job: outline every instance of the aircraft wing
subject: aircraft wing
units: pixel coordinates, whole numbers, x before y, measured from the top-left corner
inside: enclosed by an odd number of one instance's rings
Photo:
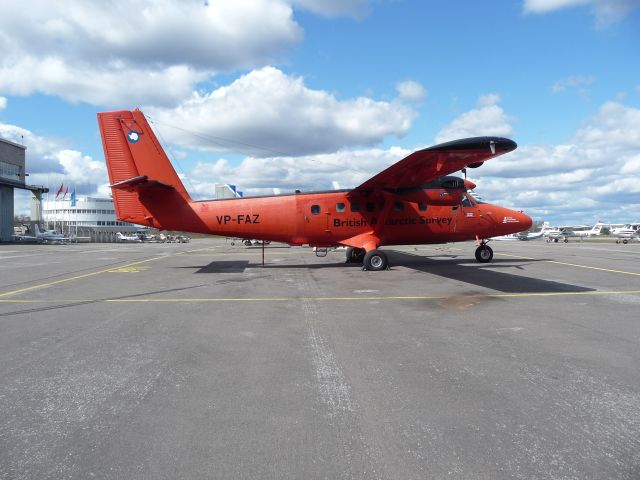
[[[514,141],[500,137],[473,137],[444,143],[415,152],[384,170],[357,187],[352,191],[371,190],[392,190],[416,187],[438,178],[460,170],[466,167],[476,167],[486,160],[510,152],[518,146]]]

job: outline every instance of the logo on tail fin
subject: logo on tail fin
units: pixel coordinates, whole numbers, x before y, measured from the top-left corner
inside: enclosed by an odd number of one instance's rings
[[[130,143],[137,143],[140,139],[140,134],[138,131],[134,130],[130,130],[127,135],[127,138]]]

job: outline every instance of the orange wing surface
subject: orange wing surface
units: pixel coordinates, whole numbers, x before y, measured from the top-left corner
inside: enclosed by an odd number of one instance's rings
[[[469,166],[473,168],[481,165],[484,161],[511,151],[518,147],[514,141],[499,137],[474,137],[449,142],[430,147],[413,153],[379,173],[354,189],[353,192],[368,190],[395,190],[416,187]]]

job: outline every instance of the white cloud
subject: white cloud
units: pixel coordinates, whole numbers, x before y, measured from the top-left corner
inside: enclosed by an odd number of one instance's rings
[[[572,89],[592,84],[595,80],[593,76],[570,76],[570,77],[556,81],[551,88],[552,93],[559,93],[564,91],[568,89]]]
[[[0,110],[6,109],[8,101],[6,97],[4,97],[0,96]]]
[[[423,86],[418,82],[409,80],[409,81],[400,82],[395,86],[400,98],[411,101],[423,101],[426,97],[427,93]]]
[[[265,67],[240,77],[228,86],[221,87],[208,94],[194,93],[191,98],[174,109],[149,108],[145,110],[167,141],[194,148],[221,151],[233,151],[255,156],[287,155],[291,156],[334,151],[344,147],[360,145],[373,145],[382,141],[386,135],[402,135],[406,133],[416,115],[415,111],[400,101],[384,102],[362,97],[342,101],[326,91],[308,89],[301,77],[288,76],[274,67]],[[167,125],[180,125],[180,129],[168,128]],[[197,132],[196,136],[184,131]]]
[[[614,102],[607,102],[563,145],[524,145],[514,152],[486,162],[480,169],[468,172],[478,179],[479,191],[487,200],[518,208],[526,208],[529,213],[540,218],[550,216],[559,222],[575,223],[600,219],[613,222],[632,221],[640,207],[640,185],[637,181],[637,175],[640,171],[640,133],[637,128],[640,121],[640,110]]]
[[[479,136],[508,136],[513,133],[513,129],[509,122],[509,118],[498,104],[501,97],[497,94],[489,94],[479,97],[478,102],[478,108],[466,112],[455,119],[438,133],[436,137],[436,143],[440,143],[461,138]]]
[[[31,185],[40,185],[52,188],[62,182],[75,185],[79,193],[86,194],[95,194],[96,190],[102,188],[102,192],[107,196],[107,192],[104,187],[109,184],[105,163],[91,158],[76,151],[65,148],[62,141],[44,137],[35,134],[29,130],[15,125],[0,123],[0,137],[26,146],[26,170],[29,175],[27,182]],[[28,196],[16,196],[16,212],[29,213],[29,201]]]
[[[386,149],[372,149],[353,151],[343,151],[325,154],[310,155],[299,157],[285,157],[263,158],[247,157],[237,166],[224,159],[220,159],[213,163],[199,163],[188,172],[190,191],[200,198],[212,198],[215,183],[227,183],[236,184],[245,192],[252,195],[270,194],[275,187],[285,193],[290,193],[297,189],[304,191],[331,190],[337,184],[344,188],[353,188],[380,171],[408,155],[410,151],[396,147]]]
[[[640,0],[524,0],[524,9],[525,13],[543,14],[566,8],[589,5],[596,19],[596,25],[599,27],[605,27],[620,20],[630,13],[635,8],[640,7]]]
[[[290,3],[284,0],[217,0],[206,6],[201,2],[186,2],[174,0],[141,0],[134,4],[122,0],[111,2],[72,0],[64,2],[51,2],[43,0],[4,3],[0,19],[0,49],[3,53],[0,62],[0,92],[22,95],[38,92],[57,95],[69,100],[111,105],[131,102],[167,104],[186,97],[196,83],[219,71],[263,65],[280,56],[286,48],[298,43],[302,37],[302,29],[295,21]]]
[[[68,150],[66,149],[55,152],[54,157],[63,168],[66,182],[74,184],[86,184],[99,185],[106,182],[107,176],[106,165],[104,161],[98,161],[75,150]]]

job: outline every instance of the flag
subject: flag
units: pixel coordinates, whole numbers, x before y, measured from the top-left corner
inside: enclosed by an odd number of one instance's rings
[[[60,186],[60,187],[57,192],[55,198],[58,199],[59,195],[63,192],[64,188],[64,186],[62,182]]]
[[[64,193],[63,198],[63,200],[66,199],[67,194],[69,193],[69,189],[68,186],[67,186]]]
[[[70,206],[72,206],[72,207],[76,206],[76,193],[75,186],[71,194],[70,199]]]

